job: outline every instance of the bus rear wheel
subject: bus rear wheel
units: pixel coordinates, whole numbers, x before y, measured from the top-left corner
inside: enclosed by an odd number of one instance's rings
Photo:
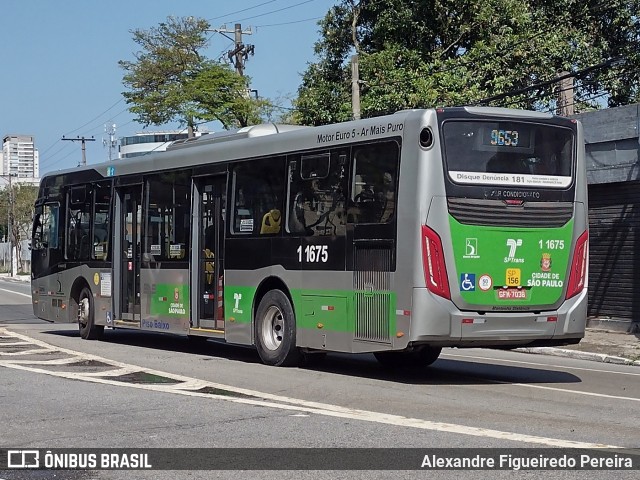
[[[77,319],[81,338],[90,340],[102,338],[104,330],[104,326],[95,325],[95,319],[93,302],[93,298],[90,290],[87,286],[83,287],[78,296],[77,303]]]
[[[423,346],[407,352],[401,351],[397,352],[393,351],[379,352],[375,352],[374,355],[378,362],[385,367],[390,368],[415,368],[429,366],[437,360],[441,352],[442,347],[435,347]]]
[[[276,366],[295,366],[299,364],[301,354],[296,346],[296,332],[295,317],[291,303],[286,295],[280,290],[271,290],[264,295],[260,302],[256,313],[255,330],[255,341],[259,356],[265,364]]]

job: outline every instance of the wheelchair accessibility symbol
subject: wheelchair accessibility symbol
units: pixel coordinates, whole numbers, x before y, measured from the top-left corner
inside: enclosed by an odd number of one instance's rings
[[[462,291],[475,291],[475,274],[471,273],[462,273],[460,279],[460,287]]]

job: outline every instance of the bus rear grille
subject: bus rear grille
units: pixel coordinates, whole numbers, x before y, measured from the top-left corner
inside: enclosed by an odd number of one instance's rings
[[[573,202],[525,202],[520,206],[506,205],[502,200],[494,200],[459,198],[448,198],[448,212],[459,222],[463,224],[487,226],[546,227],[560,227],[566,224],[571,218],[573,214]]]
[[[355,247],[354,256],[354,280],[356,321],[355,328],[355,339],[360,340],[390,344],[390,335],[391,281],[392,247],[386,246],[382,247],[369,246],[365,247]]]

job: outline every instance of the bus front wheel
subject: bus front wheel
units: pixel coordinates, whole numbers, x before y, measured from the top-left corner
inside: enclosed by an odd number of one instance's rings
[[[93,298],[90,289],[87,287],[83,287],[77,299],[77,317],[81,338],[90,340],[102,338],[104,330],[104,326],[95,325],[95,319],[93,302]]]
[[[375,352],[374,355],[378,362],[385,367],[390,368],[412,368],[428,366],[435,362],[438,358],[442,349],[441,347],[435,347],[423,346],[411,351],[406,352],[400,351]]]
[[[276,366],[294,366],[299,364],[301,354],[296,346],[296,332],[295,317],[291,303],[286,295],[280,290],[271,290],[261,299],[256,313],[255,330],[255,341],[259,356],[265,364]]]

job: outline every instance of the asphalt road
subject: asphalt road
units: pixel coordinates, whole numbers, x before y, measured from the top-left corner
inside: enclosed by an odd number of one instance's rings
[[[197,345],[185,338],[118,330],[107,332],[105,341],[81,341],[74,325],[50,324],[34,319],[24,285],[0,281],[0,447],[15,448],[184,448],[183,455],[196,448],[274,447],[283,449],[268,462],[271,467],[285,463],[287,450],[297,447],[338,448],[544,448],[557,449],[603,445],[632,448],[640,447],[640,371],[635,367],[505,351],[447,349],[433,367],[415,372],[391,372],[380,367],[370,355],[328,355],[323,363],[309,368],[277,368],[261,365],[254,350],[211,341]],[[423,478],[428,472],[350,471],[288,471],[275,472],[257,471],[120,472],[116,471],[58,472],[55,479],[119,478]],[[618,471],[568,472],[559,471],[527,472],[530,477],[566,478],[572,474],[600,478],[636,478],[638,472]],[[432,471],[428,477],[465,478],[507,477],[511,471]],[[0,472],[0,479],[54,478],[51,472]]]
[[[33,309],[30,301],[31,297],[30,286],[30,282],[18,281],[13,281],[0,278],[0,325],[14,324],[16,323],[25,324],[41,324],[43,322],[33,316]]]

